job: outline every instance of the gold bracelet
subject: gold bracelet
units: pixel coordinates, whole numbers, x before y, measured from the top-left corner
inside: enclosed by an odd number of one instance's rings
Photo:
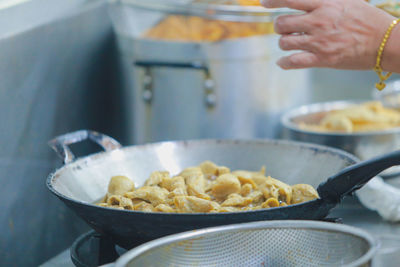
[[[381,66],[381,61],[383,52],[386,44],[394,27],[400,22],[400,19],[394,19],[388,28],[385,34],[378,50],[378,56],[377,54],[376,64],[374,68],[375,71],[379,77],[380,81],[379,82],[375,84],[375,86],[379,91],[383,90],[386,86],[385,82],[392,74],[392,72],[389,72],[384,75],[383,70]]]

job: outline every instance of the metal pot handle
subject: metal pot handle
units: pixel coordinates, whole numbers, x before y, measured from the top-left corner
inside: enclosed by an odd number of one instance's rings
[[[153,82],[154,78],[151,70],[154,68],[164,67],[165,68],[178,68],[188,69],[199,70],[203,71],[205,76],[204,85],[204,102],[208,108],[212,108],[216,106],[217,102],[217,98],[215,90],[215,83],[211,75],[209,68],[205,65],[200,62],[190,62],[186,63],[176,62],[151,61],[141,60],[136,60],[133,64],[138,67],[144,68],[145,72],[143,82],[143,89],[142,96],[143,94],[143,99],[147,104],[151,104],[153,97]]]
[[[106,151],[111,151],[122,147],[120,143],[114,139],[108,136],[98,132],[89,130],[80,130],[78,131],[59,136],[48,142],[48,144],[57,154],[64,161],[64,165],[73,161],[74,161],[75,157],[71,150],[69,149],[68,145],[74,144],[88,139],[94,142],[100,146]]]

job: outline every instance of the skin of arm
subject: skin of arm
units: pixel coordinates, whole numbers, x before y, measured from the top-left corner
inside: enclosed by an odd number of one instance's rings
[[[280,16],[276,19],[274,24],[276,33],[281,34],[279,45],[282,50],[292,50],[301,51],[280,59],[277,64],[284,69],[292,69],[316,67],[343,69],[366,70],[371,69],[375,66],[378,49],[387,29],[395,18],[384,11],[373,6],[362,0],[261,0],[262,5],[268,8],[276,8],[285,7],[303,11],[305,13]],[[393,30],[384,50],[382,58],[382,68],[387,71],[400,72],[400,25],[396,25]]]
[[[398,73],[400,73],[400,25],[397,25],[392,31],[390,37],[387,42],[382,56],[382,69],[386,71],[390,71]]]

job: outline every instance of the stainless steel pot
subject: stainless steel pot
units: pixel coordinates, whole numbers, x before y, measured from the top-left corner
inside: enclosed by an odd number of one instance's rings
[[[287,139],[325,145],[341,149],[353,154],[363,160],[369,159],[375,156],[400,149],[400,128],[396,128],[384,131],[380,131],[353,133],[318,132],[302,129],[297,125],[301,122],[312,123],[317,123],[326,112],[337,109],[342,109],[355,104],[359,104],[366,101],[338,101],[336,102],[330,102],[313,104],[299,107],[287,112],[282,116],[281,121],[283,128],[283,137]],[[399,173],[400,167],[394,167],[382,173],[384,175],[393,175]]]
[[[215,138],[236,138],[277,137],[280,133],[280,116],[286,109],[310,102],[309,70],[283,71],[275,63],[278,58],[287,54],[278,48],[278,35],[264,35],[213,42],[186,42],[151,40],[143,38],[143,33],[171,14],[197,16],[219,20],[239,21],[243,22],[270,21],[278,15],[289,12],[285,10],[267,10],[260,7],[243,7],[224,5],[209,5],[210,1],[188,1],[154,0],[149,1],[136,0],[112,1],[110,11],[118,41],[121,57],[125,67],[126,79],[125,97],[128,117],[127,122],[130,127],[133,144],[165,140]],[[213,1],[219,3],[228,1]]]
[[[372,92],[372,97],[376,100],[382,102],[382,104],[386,107],[397,109],[400,109],[400,80],[398,79],[393,81],[389,82],[385,88],[385,90],[381,91],[376,90],[376,87]]]

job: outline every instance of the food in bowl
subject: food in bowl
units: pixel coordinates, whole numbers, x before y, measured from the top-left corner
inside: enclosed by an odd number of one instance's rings
[[[342,109],[332,110],[325,113],[318,122],[314,123],[299,122],[298,124],[301,129],[306,130],[322,132],[338,132],[351,133],[356,132],[379,131],[394,128],[400,126],[400,113],[398,110],[384,107],[381,102],[376,101],[372,102],[368,102],[360,104],[354,104]]]
[[[136,189],[133,181],[125,176],[113,176],[109,182],[107,194],[98,205],[100,206],[120,209],[151,212],[186,213],[202,213],[233,212],[255,210],[284,206],[305,202],[319,197],[317,192],[311,185],[305,184],[290,185],[266,175],[264,166],[259,172],[240,170],[232,171],[227,167],[217,165],[210,161],[205,161],[198,166],[186,168],[176,176],[171,177],[168,171],[156,171],[152,173],[143,186]]]
[[[261,6],[260,0],[238,0],[238,2],[240,5],[251,6]]]
[[[227,39],[239,38],[260,35],[272,34],[274,31],[272,22],[237,22],[231,21],[215,20],[194,16],[170,15],[164,19],[144,34],[144,38],[160,40],[178,41],[197,42],[210,42],[219,41]],[[245,6],[257,6],[261,4],[258,0],[239,0],[238,4]]]
[[[400,6],[398,2],[393,0],[389,0],[381,3],[376,4],[376,8],[377,7],[396,17],[400,17]]]
[[[234,22],[230,21],[214,20],[193,16],[170,15],[145,33],[144,38],[150,39],[176,41],[199,42],[213,42],[228,39],[270,34],[274,33],[272,22]]]

